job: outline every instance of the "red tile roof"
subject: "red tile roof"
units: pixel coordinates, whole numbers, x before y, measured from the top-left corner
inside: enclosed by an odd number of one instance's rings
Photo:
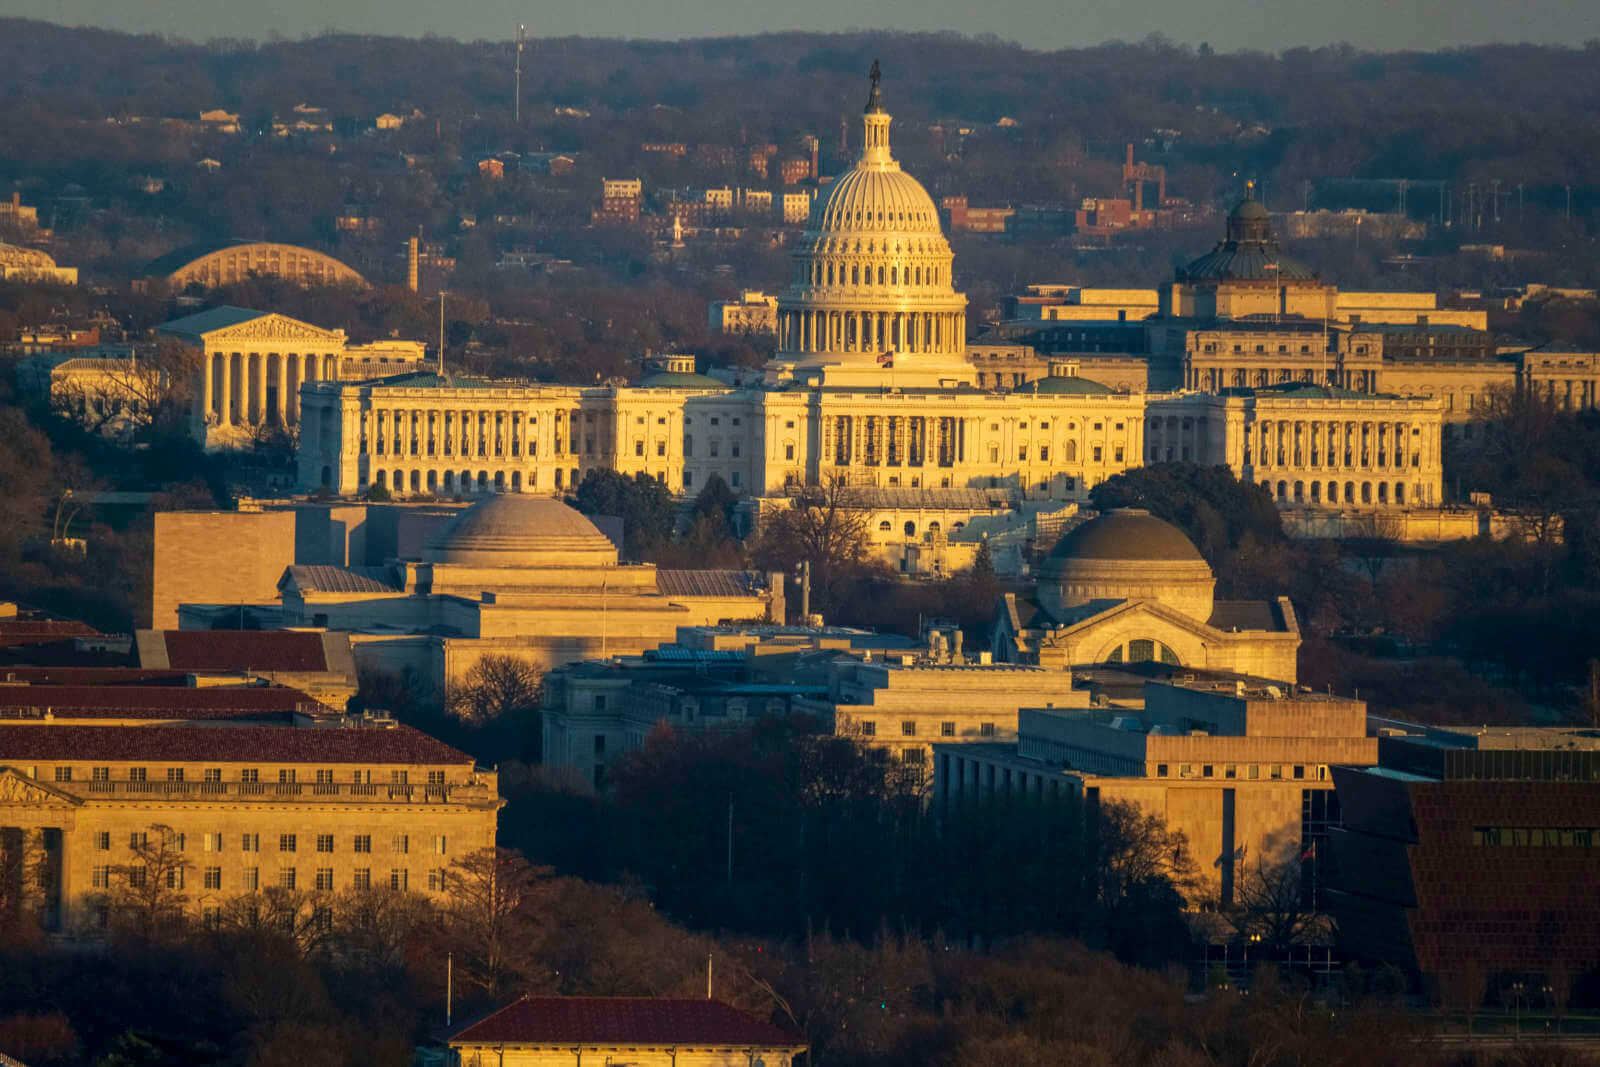
[[[476,1044],[497,1043],[532,1045],[648,1045],[723,1046],[804,1049],[804,1042],[793,1034],[718,1001],[692,998],[570,997],[540,997],[526,996],[456,1034],[450,1043]]]
[[[25,646],[68,641],[76,637],[97,635],[98,631],[82,622],[32,619],[0,619],[0,646]]]
[[[162,632],[170,668],[188,670],[265,671],[292,671],[309,672],[329,670],[321,633],[282,631],[237,631],[170,630]]]
[[[43,666],[8,666],[0,667],[0,682],[23,682],[36,685],[87,686],[149,686],[182,687],[187,685],[188,673],[180,670],[109,667]]]
[[[270,763],[470,765],[472,757],[412,728],[399,725],[393,727],[191,726],[40,724],[0,724],[0,764],[33,760],[48,762],[86,761],[171,763],[256,761]]]
[[[37,708],[170,711],[175,714],[191,714],[302,710],[326,712],[331,710],[300,690],[281,686],[185,688],[165,686],[23,685],[0,684],[0,708]]]

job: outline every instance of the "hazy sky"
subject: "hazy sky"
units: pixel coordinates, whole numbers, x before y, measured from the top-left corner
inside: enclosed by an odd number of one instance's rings
[[[1157,31],[1178,42],[1208,42],[1220,50],[1347,42],[1376,49],[1431,48],[1502,41],[1578,44],[1600,36],[1600,0],[1207,0],[1085,0],[1075,5],[1053,0],[681,0],[582,0],[558,4],[523,0],[256,0],[0,0],[0,14],[139,32],[170,33],[197,40],[223,36],[264,38],[273,33],[292,38],[328,29],[401,36],[431,33],[463,39],[510,38],[518,21],[530,25],[530,36],[588,35],[669,38],[735,35],[778,30],[944,30],[993,34],[1043,49],[1092,44],[1112,39],[1135,41]]]

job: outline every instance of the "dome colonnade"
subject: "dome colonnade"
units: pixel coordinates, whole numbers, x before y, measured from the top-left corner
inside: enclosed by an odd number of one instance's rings
[[[779,359],[874,364],[880,355],[961,357],[965,348],[965,297],[952,288],[953,253],[942,232],[937,208],[928,193],[890,154],[890,115],[883,111],[876,80],[863,119],[863,150],[855,167],[836,182],[825,201],[820,201],[794,255],[790,288],[779,298],[778,324]]]

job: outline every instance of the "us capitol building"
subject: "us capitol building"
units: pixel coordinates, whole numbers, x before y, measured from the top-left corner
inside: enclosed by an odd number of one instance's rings
[[[861,158],[818,204],[793,256],[790,281],[777,303],[778,351],[759,383],[739,387],[696,373],[691,357],[670,357],[634,387],[582,387],[442,375],[413,364],[402,372],[358,381],[305,378],[299,389],[301,487],[354,495],[380,485],[394,493],[562,493],[596,468],[648,474],[679,493],[694,494],[715,474],[741,493],[772,501],[794,486],[843,481],[934,507],[997,490],[1040,507],[1083,501],[1092,485],[1145,462],[1179,460],[1228,465],[1239,477],[1265,484],[1284,506],[1322,509],[1437,508],[1441,501],[1441,401],[1363,391],[1303,378],[1211,391],[1207,381],[1168,394],[1112,388],[1082,376],[1074,359],[1052,361],[1045,376],[1010,391],[982,387],[966,344],[965,297],[952,286],[952,253],[932,198],[892,157],[890,127],[875,78],[864,116]],[[1260,230],[1257,204],[1246,200],[1230,220],[1230,233]]]

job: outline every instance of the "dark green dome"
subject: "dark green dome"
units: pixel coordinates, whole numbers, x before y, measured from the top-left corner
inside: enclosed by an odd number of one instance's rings
[[[1101,383],[1073,375],[1052,375],[1029,382],[1022,387],[1020,392],[1042,395],[1076,395],[1093,396],[1110,395],[1115,391]]]
[[[660,371],[646,376],[638,384],[641,388],[712,389],[728,389],[732,387],[727,383],[702,374],[670,371]]]

